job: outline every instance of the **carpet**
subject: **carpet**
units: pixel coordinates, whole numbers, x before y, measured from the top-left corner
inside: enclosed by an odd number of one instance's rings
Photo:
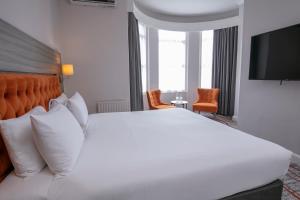
[[[283,181],[284,181],[284,185],[282,197],[282,200],[300,200],[300,165],[299,165],[295,163],[291,163],[288,172]]]
[[[201,113],[201,115],[208,118],[221,123],[231,127],[234,128],[238,129],[237,128],[237,123],[230,117],[219,115],[215,115],[208,113]]]

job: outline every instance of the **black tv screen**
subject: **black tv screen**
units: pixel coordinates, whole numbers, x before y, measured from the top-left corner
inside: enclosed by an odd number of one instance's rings
[[[262,34],[252,37],[251,44],[251,55],[250,66],[249,79],[252,80],[300,80],[300,24],[278,30]]]

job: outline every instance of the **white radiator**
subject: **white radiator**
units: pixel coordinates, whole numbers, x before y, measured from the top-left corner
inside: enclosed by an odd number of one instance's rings
[[[116,99],[112,100],[105,100],[97,102],[97,112],[100,113],[117,112],[126,112],[130,111],[130,107],[129,102],[128,100],[120,99]]]

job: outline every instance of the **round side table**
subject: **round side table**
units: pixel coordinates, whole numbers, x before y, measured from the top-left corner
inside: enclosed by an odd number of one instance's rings
[[[176,105],[183,106],[181,107],[187,109],[188,101],[182,100],[172,100],[171,103],[171,105],[178,106]]]

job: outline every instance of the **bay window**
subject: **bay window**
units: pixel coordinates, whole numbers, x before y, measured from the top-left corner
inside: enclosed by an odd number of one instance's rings
[[[164,92],[170,92],[185,91],[186,87],[186,33],[184,32],[167,31],[163,30],[159,30],[158,33],[159,43],[158,48],[159,54],[159,62],[158,71],[159,79],[158,77],[159,83],[159,89]]]
[[[163,92],[167,93],[182,92],[187,92],[189,83],[194,88],[200,87],[205,88],[211,88],[212,84],[212,71],[213,37],[214,30],[203,31],[198,35],[202,36],[196,40],[194,35],[189,39],[196,43],[199,42],[200,56],[196,57],[198,54],[192,53],[189,59],[193,59],[192,63],[196,63],[195,60],[199,59],[199,65],[187,66],[187,57],[188,47],[195,51],[195,46],[189,47],[187,38],[189,33],[185,32],[170,31],[150,28],[140,23],[139,25],[140,41],[141,61],[142,87],[144,93],[149,89],[159,89]],[[200,69],[200,76],[195,74],[195,73],[199,74]],[[190,74],[186,73],[189,71]]]

